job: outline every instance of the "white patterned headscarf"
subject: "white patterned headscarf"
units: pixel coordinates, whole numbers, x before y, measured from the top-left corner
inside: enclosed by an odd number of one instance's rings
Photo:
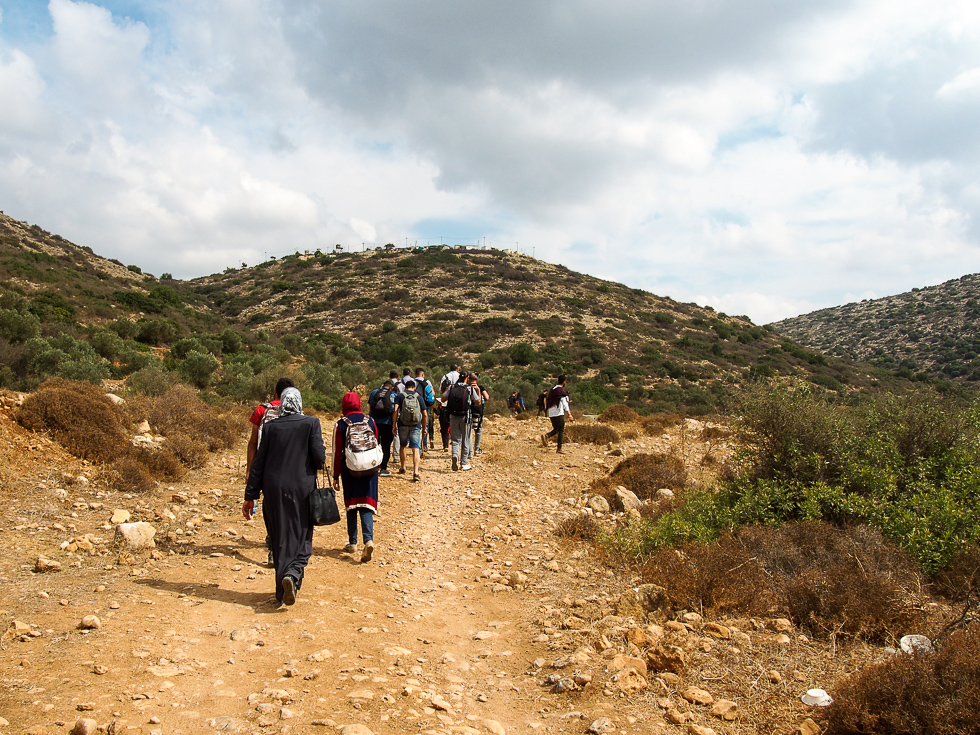
[[[294,387],[289,387],[284,390],[280,397],[280,410],[279,415],[284,416],[294,414],[301,414],[303,411],[302,399],[300,391]]]

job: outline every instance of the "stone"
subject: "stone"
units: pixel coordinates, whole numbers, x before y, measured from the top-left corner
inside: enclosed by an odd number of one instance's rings
[[[587,729],[586,732],[592,735],[603,735],[614,730],[615,726],[609,718],[603,717],[592,722]]]
[[[656,492],[655,497],[656,501],[659,502],[672,500],[675,496],[672,490],[665,488],[661,488]]]
[[[618,486],[615,490],[612,500],[613,507],[618,511],[627,512],[633,510],[637,510],[642,506],[642,502],[635,493],[623,486]]]
[[[583,687],[592,682],[592,675],[579,673],[573,677],[576,685]]]
[[[730,629],[717,623],[709,622],[704,625],[703,631],[713,637],[725,640],[731,639],[731,633]]]
[[[487,719],[483,720],[483,726],[493,735],[506,735],[506,730],[498,721]]]
[[[818,735],[821,731],[819,726],[811,718],[807,718],[792,731],[792,735]]]
[[[618,654],[609,661],[608,670],[612,673],[623,671],[627,669],[633,669],[645,677],[647,673],[647,664],[641,659],[623,654]]]
[[[734,701],[723,699],[716,701],[710,712],[711,715],[715,716],[727,721],[731,721],[735,719],[736,715],[737,705]]]
[[[681,712],[675,708],[671,707],[666,712],[664,716],[667,721],[676,725],[683,724],[690,718],[687,712]]]
[[[645,677],[634,669],[630,668],[622,671],[614,676],[614,680],[619,690],[625,693],[637,693],[645,690],[650,686]]]
[[[707,706],[714,703],[714,698],[710,693],[697,687],[691,686],[682,693],[683,698],[690,703],[703,706]]]
[[[788,635],[783,634],[779,634],[774,638],[774,642],[778,645],[783,646],[788,645],[792,642]]]
[[[603,496],[594,496],[588,500],[588,507],[592,509],[596,513],[610,513],[610,506],[608,501]]]
[[[698,725],[692,723],[687,725],[687,733],[690,735],[716,735],[716,732],[711,728]]]
[[[141,435],[146,435],[151,433],[151,428],[147,420],[143,420],[138,424],[136,428],[136,432]]]
[[[49,559],[43,555],[39,555],[35,563],[34,570],[37,573],[47,573],[62,571],[62,566],[59,562]]]
[[[295,717],[295,713],[291,710],[285,707],[281,707],[279,714],[279,718],[282,720],[291,719]]]
[[[355,724],[344,725],[341,731],[341,735],[374,735],[372,731],[369,728],[362,724],[355,723]]]
[[[645,618],[648,613],[661,611],[669,608],[669,599],[664,588],[654,584],[644,584],[633,590],[629,590],[621,596],[616,606],[616,615],[622,617],[631,617],[637,619]]]
[[[81,620],[78,626],[81,629],[97,629],[101,628],[101,620],[95,615],[86,615]]]
[[[155,528],[147,522],[136,522],[134,523],[123,523],[116,526],[116,537],[121,540],[130,550],[140,550],[144,549],[155,548],[155,544],[153,538],[156,532]]]
[[[76,722],[71,731],[71,735],[95,735],[98,731],[98,724],[96,720],[89,718],[79,718]]]
[[[633,645],[640,649],[645,649],[656,644],[657,640],[648,632],[636,626],[632,626],[627,632],[626,636],[626,640]]]
[[[106,397],[109,401],[115,405],[123,405],[126,401],[122,397],[112,393],[106,393]]]
[[[782,675],[778,671],[774,670],[770,670],[767,674],[767,678],[770,683],[777,684],[781,683],[783,679]]]
[[[682,622],[695,626],[701,623],[703,619],[701,615],[695,612],[687,612],[682,615]]]
[[[574,691],[578,688],[573,678],[567,677],[562,677],[552,687],[551,692],[557,694],[562,694],[570,691]]]
[[[686,664],[686,653],[682,648],[670,645],[660,644],[654,648],[647,651],[647,663],[649,668],[655,671],[661,672],[666,671],[680,674],[684,671]]]
[[[116,525],[129,522],[132,514],[126,509],[115,509],[112,514],[110,521],[111,524]]]
[[[785,618],[778,618],[773,621],[773,627],[776,631],[781,632],[789,632],[793,630],[793,625],[791,621]]]

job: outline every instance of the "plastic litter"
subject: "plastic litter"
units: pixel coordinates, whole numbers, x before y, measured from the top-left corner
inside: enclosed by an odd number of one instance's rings
[[[801,700],[806,704],[810,706],[825,707],[830,705],[833,701],[826,691],[818,688],[810,689],[802,695]]]

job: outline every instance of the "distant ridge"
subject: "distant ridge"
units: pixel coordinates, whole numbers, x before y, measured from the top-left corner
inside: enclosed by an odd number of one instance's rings
[[[824,309],[772,323],[770,327],[806,347],[830,355],[865,362],[898,372],[899,376],[910,377],[914,375],[973,381],[980,379],[980,274],[971,274],[936,285],[892,296]]]

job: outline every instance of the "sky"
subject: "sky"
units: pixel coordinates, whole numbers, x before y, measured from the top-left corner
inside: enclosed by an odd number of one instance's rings
[[[592,275],[763,323],[842,303],[894,294],[980,271],[980,4],[973,0],[499,0],[493,3],[386,0],[0,0],[0,210],[154,274],[190,278],[303,250],[444,243],[512,249]]]

